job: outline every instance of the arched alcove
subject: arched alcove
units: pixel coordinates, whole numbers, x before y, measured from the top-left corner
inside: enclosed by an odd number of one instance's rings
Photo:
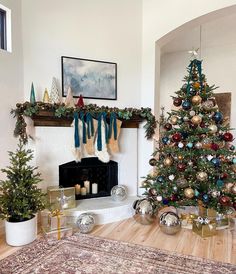
[[[156,75],[155,112],[158,116],[161,106],[165,107],[166,111],[170,110],[172,103],[170,96],[173,96],[175,91],[181,87],[183,78],[186,74],[186,67],[188,66],[190,58],[188,51],[194,48],[199,48],[199,58],[203,60],[203,71],[206,75],[210,85],[214,84],[219,87],[215,92],[231,92],[232,99],[231,108],[231,124],[234,129],[236,125],[236,112],[235,103],[236,89],[235,85],[236,63],[236,34],[235,30],[236,24],[236,14],[235,5],[233,7],[226,9],[205,15],[187,23],[163,37],[156,42]]]

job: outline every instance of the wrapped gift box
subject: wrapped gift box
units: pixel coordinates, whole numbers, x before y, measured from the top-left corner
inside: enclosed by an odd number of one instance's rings
[[[215,219],[216,221],[216,227],[218,230],[221,229],[225,229],[225,228],[229,227],[229,222],[230,224],[228,216],[226,216],[223,214],[217,213],[217,215]]]
[[[56,230],[59,228],[63,228],[67,227],[69,222],[68,217],[63,214],[64,213],[59,210],[55,210],[51,212],[49,210],[45,210],[41,212],[41,226],[46,229],[49,230]]]
[[[212,236],[216,234],[216,221],[214,220],[210,220],[206,218],[198,217],[198,219],[193,220],[193,224],[192,228],[193,232],[194,232],[204,238]]]
[[[42,230],[44,235],[48,241],[57,241],[63,239],[72,235],[73,235],[73,228],[71,227],[65,227],[67,228],[63,228],[58,230],[54,230],[52,231],[48,229],[44,228]]]
[[[178,216],[180,217],[181,221],[181,227],[184,228],[188,229],[192,229],[192,226],[193,220],[197,218],[198,216],[198,208],[194,206],[182,206],[177,209]]]
[[[53,210],[54,209],[67,209],[76,207],[75,194],[75,187],[61,188],[54,186],[50,186],[52,187],[48,187],[47,192],[48,196],[48,200]]]
[[[198,215],[203,217],[214,218],[218,215],[217,214],[216,210],[215,210],[211,208],[207,208],[205,207],[200,204],[199,205],[199,210]]]

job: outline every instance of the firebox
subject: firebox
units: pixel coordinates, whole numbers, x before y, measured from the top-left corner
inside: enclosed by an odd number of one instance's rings
[[[59,165],[59,185],[63,187],[69,187],[77,185],[84,187],[84,182],[89,180],[90,187],[90,191],[85,195],[80,194],[76,195],[76,199],[86,199],[90,198],[110,196],[110,192],[113,186],[118,185],[118,163],[112,160],[107,163],[102,162],[96,157],[89,158],[83,158],[81,162],[77,163],[74,161]],[[92,184],[97,184],[97,189],[96,194],[92,194]]]

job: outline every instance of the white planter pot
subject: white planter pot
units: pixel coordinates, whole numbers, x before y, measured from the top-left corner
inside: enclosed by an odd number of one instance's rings
[[[8,245],[15,246],[20,246],[28,244],[32,242],[36,239],[37,235],[37,216],[35,216],[35,217],[29,220],[21,222],[9,222],[5,220],[5,221],[6,241]]]

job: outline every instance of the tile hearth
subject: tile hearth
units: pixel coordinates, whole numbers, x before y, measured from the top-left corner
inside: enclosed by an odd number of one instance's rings
[[[119,202],[117,201],[113,201],[111,197],[105,197],[82,200],[76,200],[76,207],[71,209],[64,210],[64,214],[67,216],[72,216],[75,220],[81,213],[91,213],[95,215],[96,224],[105,224],[120,221],[132,217],[134,213],[133,207],[132,206],[134,201],[139,198],[136,196],[129,196],[124,200]]]

